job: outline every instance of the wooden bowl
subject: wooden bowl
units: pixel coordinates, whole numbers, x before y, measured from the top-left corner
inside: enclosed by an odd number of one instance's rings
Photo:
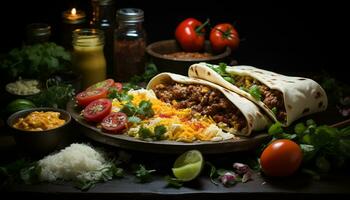
[[[193,64],[201,62],[205,62],[213,64],[217,64],[221,62],[228,62],[231,52],[230,48],[226,48],[224,52],[218,54],[214,54],[211,49],[210,41],[206,41],[205,44],[204,52],[213,53],[211,57],[201,58],[175,58],[165,55],[178,52],[182,52],[181,48],[178,43],[174,40],[164,40],[162,41],[155,42],[147,46],[146,51],[151,58],[153,62],[157,67],[159,72],[170,72],[185,75],[187,76],[189,66]]]

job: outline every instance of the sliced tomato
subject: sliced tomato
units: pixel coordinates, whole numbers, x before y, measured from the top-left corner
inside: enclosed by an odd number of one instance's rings
[[[100,88],[104,88],[108,90],[108,88],[112,87],[114,83],[115,83],[113,79],[106,79],[106,80],[96,83],[93,85],[87,88],[86,91],[93,90]]]
[[[122,83],[118,82],[116,82],[110,87],[109,87],[108,91],[110,92],[114,91],[114,90],[118,92],[118,93],[122,91],[122,87],[123,87]]]
[[[103,88],[97,88],[99,89],[92,90],[88,90],[78,93],[75,98],[78,104],[79,105],[84,107],[86,106],[93,101],[99,99],[108,97],[107,96],[107,89]]]
[[[117,134],[122,133],[122,132],[127,126],[127,116],[125,113],[119,112],[112,112],[102,120],[101,124],[102,128],[108,132],[113,134]]]
[[[99,122],[111,112],[112,104],[110,100],[108,99],[102,98],[104,99],[98,99],[94,101],[93,101],[88,105],[87,105],[83,111],[83,116],[85,120],[93,122]]]

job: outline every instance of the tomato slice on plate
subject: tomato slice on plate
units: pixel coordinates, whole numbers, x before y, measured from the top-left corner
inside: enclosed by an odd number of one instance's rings
[[[88,90],[78,93],[75,98],[78,104],[79,105],[84,107],[86,106],[93,101],[99,99],[108,97],[107,96],[107,89],[103,88],[97,88],[99,89],[92,90]]]
[[[115,112],[111,113],[102,120],[101,124],[102,128],[108,132],[113,134],[117,134],[122,133],[122,132],[127,126],[127,116],[125,113],[119,112]]]
[[[109,87],[108,91],[111,92],[115,91],[114,90],[118,92],[118,93],[122,91],[123,86],[122,83],[118,82],[116,82],[110,87]]]
[[[108,99],[102,98],[104,99],[98,99],[94,101],[93,101],[88,105],[85,108],[82,112],[83,112],[83,116],[85,120],[93,122],[99,122],[111,112],[112,104],[110,100]]]
[[[106,79],[106,80],[96,83],[93,85],[87,88],[86,91],[93,90],[100,88],[104,88],[107,89],[113,86],[114,82],[115,83],[113,79]]]

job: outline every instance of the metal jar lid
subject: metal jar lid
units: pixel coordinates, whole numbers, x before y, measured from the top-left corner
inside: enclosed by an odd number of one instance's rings
[[[142,22],[144,21],[144,14],[143,10],[135,8],[122,8],[117,11],[116,17],[117,21],[121,21],[129,23]]]

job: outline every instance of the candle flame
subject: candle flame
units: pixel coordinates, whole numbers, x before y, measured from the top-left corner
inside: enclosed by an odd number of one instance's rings
[[[77,12],[75,8],[74,7],[71,11],[71,12],[72,15],[76,15],[76,11]]]

